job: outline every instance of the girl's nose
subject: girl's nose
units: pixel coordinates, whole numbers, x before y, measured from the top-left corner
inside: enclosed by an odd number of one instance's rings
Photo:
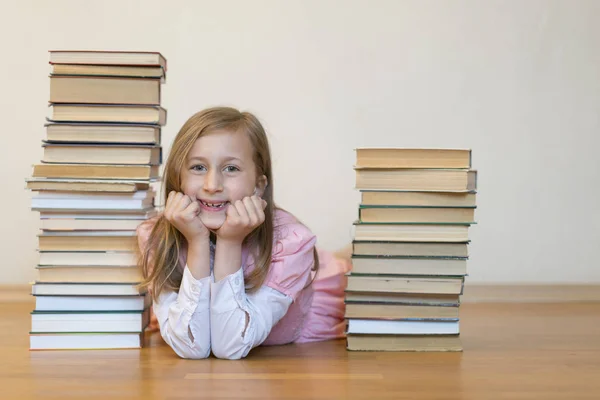
[[[221,191],[222,189],[222,185],[221,178],[218,172],[214,170],[207,172],[206,178],[204,182],[204,190],[210,193],[215,192]]]

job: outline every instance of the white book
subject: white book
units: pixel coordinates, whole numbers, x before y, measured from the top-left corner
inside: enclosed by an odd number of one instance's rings
[[[83,313],[81,312],[43,312],[35,311],[31,313],[31,333],[55,333],[78,332],[143,332],[149,321],[149,310],[142,312],[131,312],[123,311]]]
[[[113,236],[127,237],[136,236],[136,232],[128,230],[118,231],[114,230],[112,231],[74,231],[54,232],[52,231],[48,232],[44,232],[37,236],[69,236],[104,237],[108,236],[115,237]]]
[[[130,311],[141,311],[150,306],[152,301],[150,294],[145,295],[125,296],[38,296],[35,297],[35,311],[111,311],[115,310]]]
[[[35,198],[35,197],[31,199],[31,207],[34,211],[43,210],[71,210],[75,209],[88,210],[142,210],[153,206],[153,198],[143,199],[102,200],[84,198],[76,199],[55,199]]]
[[[67,333],[65,334],[30,334],[30,350],[70,349],[114,349],[141,348],[143,345],[143,334],[137,333]]]
[[[447,322],[431,321],[395,320],[380,320],[358,319],[348,319],[348,334],[385,334],[408,335],[424,335],[437,334],[441,335],[454,334],[459,334],[459,321],[451,321]]]
[[[84,252],[40,251],[38,265],[82,266],[86,265],[97,266],[133,266],[137,265],[137,255],[133,252]]]
[[[42,211],[40,213],[40,219],[71,219],[94,220],[111,220],[115,219],[122,220],[145,220],[154,217],[157,213],[157,209],[153,207],[140,210],[133,210],[115,213],[109,210],[105,212],[87,212],[83,213],[79,212],[75,212],[72,210],[64,210]]]
[[[99,284],[45,283],[36,283],[32,285],[32,295],[56,295],[91,296],[131,296],[141,294],[136,285],[130,284]]]
[[[41,219],[41,229],[46,232],[57,231],[108,231],[135,231],[144,220],[138,219],[69,219],[54,218],[50,219]]]
[[[80,200],[78,199],[87,200],[113,200],[118,201],[130,199],[146,199],[154,196],[155,192],[151,190],[140,190],[136,192],[130,192],[115,194],[111,194],[92,192],[81,193],[77,192],[43,191],[38,192],[32,196],[32,198],[39,199],[65,199]]]

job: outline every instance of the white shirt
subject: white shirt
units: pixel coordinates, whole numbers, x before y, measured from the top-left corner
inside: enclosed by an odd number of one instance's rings
[[[263,286],[254,293],[245,294],[243,268],[215,283],[212,268],[215,261],[211,250],[211,275],[199,280],[195,279],[186,265],[184,270],[179,293],[163,291],[153,306],[159,324],[162,337],[181,358],[207,358],[212,351],[217,358],[238,359],[245,357],[251,349],[261,344],[267,337],[273,327],[286,313],[292,302],[292,298],[268,286]]]

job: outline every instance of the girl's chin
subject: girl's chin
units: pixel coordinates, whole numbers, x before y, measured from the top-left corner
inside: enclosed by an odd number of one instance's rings
[[[225,222],[226,216],[224,213],[215,214],[211,215],[212,214],[201,213],[199,217],[203,224],[210,230],[218,230],[223,224]]]

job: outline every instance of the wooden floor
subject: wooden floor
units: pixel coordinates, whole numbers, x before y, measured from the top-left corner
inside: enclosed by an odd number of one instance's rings
[[[248,358],[238,361],[212,359],[195,361],[179,359],[163,342],[157,333],[150,337],[150,347],[142,350],[108,351],[59,351],[29,352],[28,347],[31,303],[0,303],[0,347],[2,358],[0,362],[1,399],[197,399],[263,399],[267,398],[288,399],[513,399],[600,399],[600,303],[526,304],[462,304],[461,309],[461,335],[465,351],[461,353],[363,353],[347,352],[343,341],[255,349]]]

